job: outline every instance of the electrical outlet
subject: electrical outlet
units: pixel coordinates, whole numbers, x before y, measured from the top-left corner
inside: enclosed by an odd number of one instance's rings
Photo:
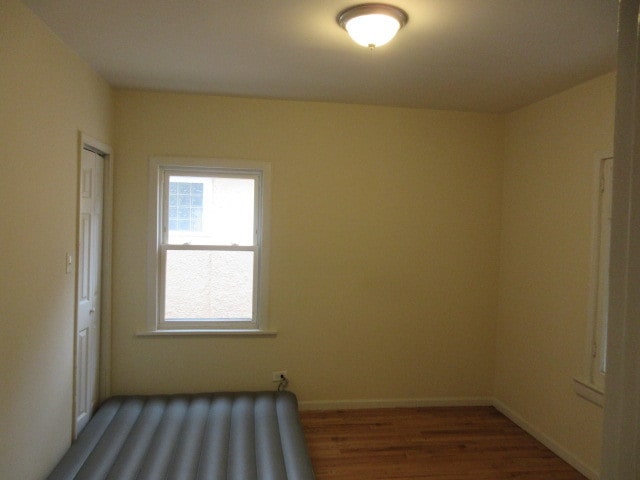
[[[281,371],[273,371],[272,374],[272,381],[275,382],[280,382],[283,378],[287,376],[287,371],[285,370]]]

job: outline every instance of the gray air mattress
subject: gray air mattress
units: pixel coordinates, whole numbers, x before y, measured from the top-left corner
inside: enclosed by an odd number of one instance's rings
[[[314,477],[298,415],[296,396],[289,392],[258,392],[254,393],[223,393],[158,396],[113,397],[104,402],[49,476],[49,480],[70,479],[151,480],[221,479],[230,480],[306,480]]]

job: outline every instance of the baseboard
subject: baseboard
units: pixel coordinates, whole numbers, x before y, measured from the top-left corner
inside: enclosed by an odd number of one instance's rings
[[[396,408],[429,407],[464,406],[493,406],[492,399],[484,397],[445,397],[443,398],[399,399],[368,399],[340,400],[300,401],[299,406],[300,410],[338,410],[357,409],[380,408]]]
[[[499,400],[493,398],[492,403],[494,407],[524,430],[543,444],[549,449],[585,476],[590,480],[599,480],[599,473],[585,464],[552,439],[534,427],[519,414],[512,410]]]

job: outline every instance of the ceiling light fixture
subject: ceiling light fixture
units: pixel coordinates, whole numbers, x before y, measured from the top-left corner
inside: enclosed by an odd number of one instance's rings
[[[371,48],[372,49],[384,45],[394,38],[399,29],[403,27],[408,21],[408,16],[406,12],[392,5],[372,3],[349,7],[338,14],[337,21],[340,26],[345,29],[354,41],[360,45]]]

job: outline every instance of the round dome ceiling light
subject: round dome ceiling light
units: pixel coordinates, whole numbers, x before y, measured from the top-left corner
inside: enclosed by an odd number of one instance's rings
[[[340,12],[337,18],[338,24],[347,31],[353,40],[358,44],[372,49],[384,45],[394,38],[396,34],[408,21],[408,16],[406,12],[392,5],[372,3],[350,7]]]

